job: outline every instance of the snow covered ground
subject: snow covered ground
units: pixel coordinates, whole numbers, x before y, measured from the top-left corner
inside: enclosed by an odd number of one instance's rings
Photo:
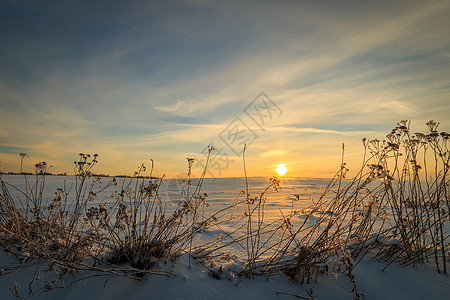
[[[190,269],[186,259],[181,259],[174,265],[159,264],[158,268],[167,270],[173,273],[172,277],[150,276],[142,281],[121,277],[100,277],[90,278],[65,288],[52,290],[30,298],[47,299],[177,299],[299,299],[295,295],[317,299],[352,299],[351,285],[347,276],[338,273],[320,276],[317,282],[300,286],[281,276],[272,277],[268,280],[264,278],[246,279],[239,283],[225,278],[218,280],[211,277],[205,269],[197,264],[193,264]],[[382,272],[383,263],[375,260],[363,260],[355,269],[356,281],[363,299],[449,299],[450,289],[450,280],[449,275],[438,274],[431,266],[422,265],[415,267],[407,267],[393,266]],[[25,268],[4,277],[0,280],[1,299],[16,299],[11,292],[14,282],[21,284],[20,293],[26,295],[28,287],[27,280],[31,279],[32,268]]]
[[[146,275],[144,280],[137,280],[124,277],[95,276],[89,277],[90,273],[82,272],[78,273],[76,278],[84,279],[64,288],[56,288],[38,295],[31,295],[30,298],[47,299],[311,299],[352,299],[354,295],[349,277],[340,270],[330,270],[328,274],[319,275],[316,282],[300,285],[291,281],[281,274],[269,278],[259,277],[252,279],[236,279],[233,275],[233,268],[241,268],[246,256],[238,247],[227,248],[231,262],[225,263],[220,279],[213,278],[208,269],[193,260],[189,264],[187,255],[182,256],[174,263],[161,261],[153,268],[169,272],[171,276]],[[386,263],[367,254],[354,270],[356,284],[362,299],[450,299],[450,275],[438,274],[432,262],[415,266],[400,266],[395,263],[382,271]],[[327,186],[328,180],[303,178],[282,178],[280,192],[268,191],[265,212],[265,221],[274,220],[291,211],[295,194],[299,194],[300,201],[296,202],[297,209],[306,208],[311,204],[311,199],[317,199],[323,187]],[[241,178],[227,178],[223,179],[206,179],[201,191],[208,194],[209,211],[217,211],[231,204],[245,187],[245,181]],[[33,277],[36,269],[36,265],[24,265],[14,272],[6,274],[12,258],[2,253],[0,257],[1,272],[5,274],[0,279],[1,299],[13,299],[14,283],[20,285],[18,291],[21,296],[28,295],[28,285]],[[168,204],[168,209],[176,207],[184,187],[182,179],[171,179],[165,181],[160,188],[161,198]],[[75,185],[73,177],[56,177],[48,176],[46,180],[46,196],[51,197],[56,189],[66,186],[66,190]],[[268,178],[249,178],[249,194],[256,195],[268,185]],[[4,176],[3,180],[21,189],[26,185],[22,176]],[[215,227],[202,233],[201,238],[207,240],[222,232]],[[121,187],[118,185],[103,192],[105,197],[98,197],[97,202],[108,201],[108,196]],[[237,222],[230,222],[222,225],[221,230],[230,231],[236,230]],[[35,285],[44,285],[46,280],[52,281],[52,274],[42,274],[43,280]],[[236,219],[244,211],[236,211]],[[18,195],[18,191],[10,190],[13,195]],[[109,179],[104,178],[101,184],[105,184]]]

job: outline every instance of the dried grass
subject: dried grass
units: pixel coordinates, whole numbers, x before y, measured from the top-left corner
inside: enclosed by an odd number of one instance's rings
[[[26,191],[17,190],[21,196],[14,200],[9,191],[16,188],[0,179],[0,248],[18,260],[18,266],[3,269],[12,272],[25,264],[36,263],[36,274],[41,274],[44,269],[58,274],[58,280],[48,281],[41,287],[41,292],[64,286],[65,276],[81,270],[112,276],[126,276],[140,280],[147,274],[170,276],[170,274],[156,269],[158,261],[175,261],[182,255],[186,254],[204,266],[214,278],[220,278],[225,273],[221,267],[212,268],[212,261],[221,259],[230,247],[237,247],[246,253],[245,265],[233,277],[240,280],[257,276],[270,276],[282,273],[302,284],[317,280],[319,275],[343,270],[353,285],[354,299],[360,299],[352,269],[368,254],[379,256],[387,262],[386,267],[395,262],[405,265],[433,261],[438,272],[446,273],[449,248],[449,235],[444,229],[445,222],[449,222],[449,134],[437,131],[438,123],[431,121],[427,123],[429,132],[410,135],[408,121],[400,121],[384,141],[363,139],[364,155],[362,166],[356,176],[348,180],[343,147],[341,167],[311,206],[306,209],[296,209],[301,197],[294,194],[290,213],[281,212],[277,221],[265,219],[266,203],[271,192],[276,192],[280,184],[278,178],[271,178],[266,188],[257,195],[250,195],[246,176],[246,187],[228,207],[205,215],[205,209],[209,204],[202,188],[210,154],[214,149],[210,147],[205,168],[196,186],[192,188],[191,177],[192,159],[188,159],[188,175],[182,197],[175,210],[168,212],[166,204],[159,197],[159,189],[164,179],[146,179],[141,176],[146,170],[143,164],[132,179],[124,180],[119,192],[112,195],[114,205],[108,206],[102,201],[95,207],[93,203],[108,187],[118,184],[115,178],[106,183],[102,189],[96,187],[102,178],[92,178],[91,170],[97,162],[97,155],[80,154],[80,159],[74,162],[77,179],[73,198],[65,187],[56,191],[52,200],[44,198],[46,164],[38,163],[34,182],[27,182]],[[195,237],[207,228],[223,232],[210,241],[195,242]],[[222,229],[222,224],[233,221],[237,230],[230,232]],[[30,284],[28,296],[34,294],[33,286],[41,277],[37,275]],[[232,217],[232,211],[245,212],[241,217]],[[12,291],[19,297],[19,292],[16,288]],[[244,147],[243,158],[245,172],[245,151]],[[149,177],[153,173],[153,160]]]

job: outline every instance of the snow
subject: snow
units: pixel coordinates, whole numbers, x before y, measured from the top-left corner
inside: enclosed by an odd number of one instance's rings
[[[431,264],[417,265],[416,267],[395,265],[387,268],[383,271],[385,263],[373,259],[371,260],[365,259],[356,266],[355,273],[359,287],[367,299],[449,299],[450,295],[450,275],[438,274]]]
[[[38,295],[31,295],[31,299],[213,299],[300,299],[352,299],[354,294],[351,290],[353,286],[348,277],[342,270],[330,270],[328,274],[320,274],[316,282],[300,285],[280,274],[267,278],[257,276],[253,279],[237,279],[232,275],[242,269],[246,255],[236,247],[228,247],[227,252],[218,262],[209,262],[208,268],[217,271],[221,266],[223,272],[218,280],[212,277],[208,269],[192,259],[190,263],[187,255],[182,256],[174,263],[162,261],[158,262],[154,269],[168,271],[171,276],[146,275],[143,280],[114,276],[101,276],[89,277],[90,273],[81,270],[75,278],[86,278],[64,288],[56,288]],[[353,271],[357,287],[362,299],[450,299],[450,276],[438,273],[431,262],[414,266],[403,266],[393,263],[383,271],[387,263],[367,255],[358,263]],[[282,180],[280,191],[268,193],[266,220],[274,220],[280,217],[280,212],[291,211],[294,194],[299,194],[306,210],[309,199],[320,195],[320,188],[326,186],[327,180],[320,179],[288,178]],[[209,211],[218,210],[230,204],[245,186],[244,181],[240,178],[228,178],[224,179],[206,179],[202,191],[208,194]],[[16,299],[11,292],[16,281],[20,286],[19,292],[22,296],[28,293],[28,285],[37,267],[31,264],[23,264],[18,270],[0,277],[1,299]],[[165,181],[160,190],[163,200],[173,209],[181,196],[181,180],[173,179]],[[54,191],[63,185],[69,186],[74,184],[73,177],[50,177],[46,179],[46,189],[47,197],[51,198]],[[250,195],[258,194],[267,184],[267,178],[250,178]],[[20,188],[24,187],[23,176],[4,176],[3,180]],[[223,232],[215,227],[202,233],[201,238],[207,240],[218,236]],[[13,260],[3,252],[0,256],[0,265],[4,274]],[[309,217],[308,222],[313,223],[323,214],[333,213],[326,211],[317,211]],[[377,241],[394,244],[394,240],[387,241],[384,236],[372,236],[366,243]],[[228,222],[220,228],[229,232],[236,229],[235,222]],[[43,274],[43,279],[35,285],[42,285],[55,274]],[[104,192],[111,195],[116,187],[112,187]],[[303,222],[306,214],[302,214],[299,218]],[[12,194],[17,195],[17,191],[11,190]]]
[[[312,296],[316,299],[352,299],[351,286],[347,276],[339,273],[319,276],[318,281],[310,284],[298,285],[281,276],[272,277],[268,280],[260,277],[253,279],[245,279],[240,282],[232,279],[223,278],[219,280],[212,278],[203,267],[194,263],[190,269],[186,258],[178,260],[175,265],[167,264],[159,264],[157,268],[167,270],[175,274],[170,277],[151,275],[142,281],[121,277],[101,277],[91,278],[62,289],[55,289],[44,293],[37,297],[30,297],[40,299],[172,299],[297,299],[287,294],[292,294],[311,298],[307,291],[312,290]],[[421,265],[414,267],[392,266],[381,272],[385,264],[376,260],[362,260],[354,270],[358,287],[363,299],[449,299],[450,291],[450,279],[449,275],[438,274],[430,265]],[[9,291],[15,281],[22,282],[21,291],[24,295],[27,290],[27,282],[31,277],[32,268],[24,268],[15,273],[4,276],[0,281],[0,288],[2,292],[1,299],[17,299]]]

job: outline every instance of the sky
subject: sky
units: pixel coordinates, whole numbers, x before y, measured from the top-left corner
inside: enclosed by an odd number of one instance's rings
[[[171,177],[184,176],[188,167],[187,158],[195,158],[194,176],[199,176],[205,164],[209,145],[214,147],[209,160],[208,177],[244,176],[242,149],[246,143],[245,162],[248,176],[274,176],[276,165],[285,164],[288,170],[285,176],[300,177],[329,177],[339,169],[343,142],[345,146],[345,159],[350,170],[360,168],[363,149],[361,138],[382,139],[402,119],[412,120],[413,131],[426,131],[427,120],[439,121],[441,130],[450,130],[450,1],[208,1],[48,1],[0,0],[0,171],[20,171],[20,152],[28,153],[22,170],[32,172],[35,163],[45,161],[52,165],[51,172],[73,172],[73,163],[80,153],[100,154],[94,172],[131,175],[143,162],[148,167],[152,158],[155,164],[154,175]]]

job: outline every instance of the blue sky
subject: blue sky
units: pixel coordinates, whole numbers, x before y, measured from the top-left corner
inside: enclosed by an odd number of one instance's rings
[[[95,171],[116,174],[131,174],[140,163],[155,159],[157,174],[170,176],[185,173],[187,156],[202,161],[205,147],[212,142],[216,148],[216,169],[211,169],[210,176],[242,176],[242,162],[232,145],[224,140],[237,117],[253,137],[246,152],[250,175],[271,175],[276,164],[287,163],[289,176],[329,176],[340,166],[341,144],[345,142],[348,161],[359,165],[362,138],[383,138],[401,119],[410,119],[414,129],[425,131],[425,122],[431,119],[440,121],[442,130],[449,130],[450,96],[450,3],[446,1],[121,1],[0,1],[0,171],[17,171],[20,165],[19,152],[29,153],[23,168],[31,172],[35,162],[46,161],[52,164],[54,172],[71,172],[73,162],[79,152],[98,153],[100,162]],[[261,128],[244,111],[255,100],[274,104],[277,109]],[[262,91],[268,98],[260,98]]]

